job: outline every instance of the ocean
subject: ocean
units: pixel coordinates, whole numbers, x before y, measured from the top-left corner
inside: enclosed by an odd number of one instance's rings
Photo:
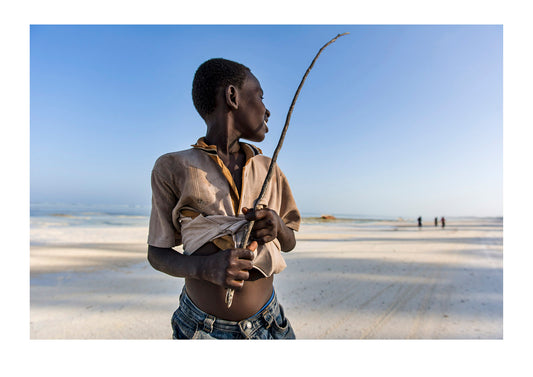
[[[30,203],[30,227],[74,227],[109,226],[113,227],[128,226],[148,226],[150,207],[138,205],[106,205],[68,204],[46,203]]]
[[[47,203],[30,203],[30,227],[34,228],[43,227],[94,227],[108,226],[112,227],[137,226],[149,226],[150,205],[135,205],[69,204]],[[363,227],[391,227],[390,222],[406,222],[416,224],[416,217],[404,217],[360,215],[346,214],[334,214],[335,220],[328,220],[322,219],[320,214],[302,212],[302,224],[307,225],[316,224],[336,226],[340,225],[354,228]],[[478,220],[482,218],[456,217],[449,217],[447,221],[471,219]],[[490,219],[498,223],[502,222],[502,217],[483,218],[485,222]],[[429,217],[423,221],[433,221]]]

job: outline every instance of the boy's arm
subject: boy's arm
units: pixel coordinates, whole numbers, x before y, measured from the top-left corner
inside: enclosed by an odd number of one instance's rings
[[[157,270],[175,277],[194,278],[201,279],[202,261],[200,257],[186,256],[178,252],[171,248],[161,248],[150,245],[148,247],[148,254],[147,258],[152,267]]]
[[[295,235],[293,230],[287,226],[275,211],[267,208],[262,209],[255,211],[247,208],[243,208],[243,213],[245,214],[245,218],[249,221],[255,220],[254,226],[251,234],[253,239],[263,244],[272,241],[277,238],[280,243],[281,249],[282,251],[287,252],[293,250],[296,245]]]
[[[152,267],[159,271],[175,277],[193,278],[208,281],[212,283],[226,288],[239,289],[243,287],[243,281],[249,278],[249,270],[253,268],[254,251],[257,247],[257,242],[253,242],[246,248],[240,249],[228,249],[208,256],[200,255],[184,255],[171,248],[161,248],[148,245],[148,260]]]

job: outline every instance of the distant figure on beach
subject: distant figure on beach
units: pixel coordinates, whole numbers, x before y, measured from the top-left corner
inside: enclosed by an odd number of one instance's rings
[[[435,217],[434,222],[435,227],[439,226],[438,225],[438,217]]]
[[[443,216],[441,219],[442,228],[446,227],[445,226],[445,219]]]
[[[286,266],[281,251],[288,252],[294,249],[296,242],[294,232],[299,229],[301,218],[285,176],[277,165],[267,194],[254,211],[254,203],[267,174],[271,161],[257,146],[239,141],[262,142],[268,130],[267,123],[270,113],[263,103],[263,91],[257,78],[242,64],[224,59],[210,59],[199,66],[193,79],[192,92],[194,106],[207,125],[206,136],[200,138],[190,149],[164,154],[156,160],[151,176],[152,200],[148,239],[148,260],[153,268],[174,277],[186,278],[179,300],[179,305],[171,319],[173,339],[295,339],[295,334],[277,298],[273,285],[274,275],[283,271]],[[243,239],[247,224],[254,220],[249,244],[242,248],[236,240]],[[227,293],[234,289],[232,305],[228,305]],[[183,253],[173,249],[183,244]]]
[[[420,217],[418,217],[418,227],[422,227],[422,218]]]

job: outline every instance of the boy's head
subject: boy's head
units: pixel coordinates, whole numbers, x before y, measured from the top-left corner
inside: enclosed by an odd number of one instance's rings
[[[207,61],[200,65],[195,74],[192,87],[192,96],[194,105],[201,117],[204,118],[215,110],[216,104],[217,91],[222,88],[232,85],[241,88],[247,76],[247,74],[251,72],[249,68],[239,63],[221,58],[215,58]]]

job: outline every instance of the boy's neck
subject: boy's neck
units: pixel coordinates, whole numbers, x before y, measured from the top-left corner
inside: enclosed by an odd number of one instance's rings
[[[228,119],[218,119],[208,123],[207,132],[205,138],[210,145],[216,145],[218,153],[226,155],[238,153],[241,148],[239,142],[239,135],[231,125],[231,121]]]
[[[218,136],[213,134],[207,133],[205,137],[206,141],[209,145],[215,145],[217,148],[217,153],[221,154],[226,155],[234,154],[239,152],[241,147],[240,146],[238,137],[237,139],[232,138],[232,139],[225,137],[216,137]]]
[[[228,122],[224,124],[211,124],[211,128],[208,124],[208,130],[205,137],[206,142],[210,145],[215,145],[217,148],[217,154],[230,173],[240,195],[242,183],[242,169],[245,163],[245,154],[239,143],[239,138],[237,132],[231,132],[232,128],[223,126],[228,126]]]

